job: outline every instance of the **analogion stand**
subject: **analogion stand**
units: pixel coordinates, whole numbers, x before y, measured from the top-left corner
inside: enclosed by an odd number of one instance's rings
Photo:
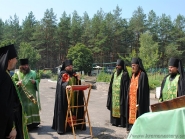
[[[89,126],[91,137],[93,137],[92,132],[92,130],[89,116],[88,109],[88,105],[91,89],[91,85],[72,85],[70,90],[66,89],[66,93],[67,97],[68,107],[66,116],[65,127],[65,131],[67,127],[68,118],[70,115],[70,120],[73,134],[75,139],[76,139],[75,131],[74,129],[75,125],[79,125],[80,124],[82,125],[81,129],[83,129],[83,125],[86,123],[89,123]],[[78,99],[78,93],[83,93],[83,95],[84,105],[77,106],[73,106],[71,105],[71,101],[73,94],[73,93],[77,93],[77,101]],[[72,108],[77,108],[77,109],[81,107],[84,107],[84,114],[83,119],[73,119],[72,114]],[[87,90],[88,89],[87,99],[85,96],[85,94],[84,90]],[[87,117],[87,121],[85,121],[85,117]],[[78,91],[83,90],[80,92]],[[77,121],[82,121],[80,122]]]

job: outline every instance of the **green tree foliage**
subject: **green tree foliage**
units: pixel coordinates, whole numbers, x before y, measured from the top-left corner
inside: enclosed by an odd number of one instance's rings
[[[158,28],[159,30],[158,35],[159,33],[158,37],[159,39],[158,43],[159,41],[159,51],[162,55],[161,59],[161,63],[162,65],[166,64],[164,62],[168,60],[167,54],[166,56],[165,54],[165,50],[166,46],[168,46],[172,41],[172,37],[171,32],[173,28],[173,24],[172,23],[171,18],[170,16],[166,16],[166,14],[162,14],[162,15],[159,19],[159,24]]]
[[[103,57],[102,48],[102,43],[106,42],[105,41],[106,34],[104,37],[104,33],[103,35],[102,31],[105,26],[104,17],[105,19],[105,14],[103,10],[101,9],[99,10],[98,10],[96,14],[93,17],[91,22],[92,30],[92,39],[90,41],[92,49],[91,47],[91,49],[93,53],[94,61],[97,62],[103,62],[103,58],[102,55]]]
[[[40,64],[38,65],[43,65],[40,67],[48,67],[46,66],[47,64],[46,57],[47,59],[45,44],[45,37],[43,31],[44,33],[44,27],[41,22],[37,22],[35,28],[35,32],[33,32],[33,39],[34,41],[32,42],[32,46],[39,52],[42,58],[42,61],[37,62]]]
[[[91,21],[87,13],[88,12],[85,12],[82,18],[82,33],[81,40],[84,45],[88,47],[91,45],[90,42],[90,41],[92,38],[91,33],[92,33],[91,29],[92,31],[91,25]]]
[[[59,54],[60,53],[58,48],[57,39],[55,38],[57,33],[57,22],[56,16],[54,13],[52,8],[49,10],[48,8],[44,14],[44,18],[40,21],[42,22],[38,22],[36,26],[36,29],[33,35],[33,39],[35,40],[34,45],[35,43],[34,47],[39,51],[42,56],[42,61],[40,61],[40,66],[41,64],[43,68],[47,67],[45,68],[55,67],[56,65],[55,63],[57,58]]]
[[[70,35],[69,37],[71,26],[71,18],[69,15],[68,17],[65,11],[62,15],[62,18],[61,16],[60,21],[58,25],[57,32],[57,39],[59,47],[59,62],[62,58],[63,61],[65,58],[66,55],[67,57],[67,53],[70,45]]]
[[[86,73],[90,72],[92,68],[93,60],[92,54],[91,50],[84,45],[85,44],[78,43],[77,44],[69,49],[68,53],[67,58],[73,60],[73,65],[75,70],[78,71],[84,71]]]
[[[156,67],[158,60],[159,62],[160,55],[158,51],[158,43],[154,42],[152,38],[152,34],[151,36],[149,33],[145,33],[141,35],[140,40],[140,45],[141,45],[139,49],[139,56],[142,60],[144,66],[146,70],[153,67]]]
[[[148,33],[148,35],[152,37],[152,41],[149,41],[149,46],[152,46],[152,50],[147,46],[147,53],[149,50],[153,54],[157,53],[157,51],[152,51],[158,43],[158,54],[161,56],[159,62],[154,64],[158,67],[166,67],[168,59],[172,56],[181,58],[184,64],[185,60],[185,19],[184,15],[179,15],[172,21],[170,16],[165,14],[158,15],[152,10],[146,15],[142,7],[138,7],[133,13],[130,19],[122,17],[122,12],[126,12],[118,6],[116,6],[115,10],[106,13],[101,9],[97,11],[91,19],[85,11],[81,18],[75,10],[72,15],[67,15],[65,11],[61,14],[60,21],[57,21],[56,16],[52,8],[51,9],[47,9],[40,21],[35,20],[34,13],[30,11],[21,24],[17,15],[16,14],[8,19],[4,23],[0,18],[0,47],[10,43],[15,44],[16,49],[19,50],[19,47],[22,42],[28,44],[41,55],[42,59],[37,62],[35,66],[39,65],[39,68],[53,68],[61,64],[62,61],[66,58],[69,49],[78,43],[82,43],[88,48],[89,48],[93,56],[93,62],[103,67],[105,62],[108,67],[113,65],[107,65],[109,63],[115,62],[119,57],[125,60],[127,65],[130,65],[131,58],[142,54],[145,60],[144,54],[145,50],[141,44],[141,38],[142,34]],[[149,57],[145,59],[151,58]]]
[[[33,34],[35,31],[35,27],[37,22],[34,15],[33,16],[33,12],[29,12],[31,13],[28,13],[28,17],[27,15],[24,21],[23,19],[21,34],[22,38],[20,39],[24,42],[30,42],[30,44],[33,40],[34,42],[33,38]]]
[[[178,50],[178,45],[175,43],[172,43],[168,44],[165,48],[165,54],[168,59],[171,57],[178,57],[176,58],[180,57],[183,52],[183,51]]]
[[[21,41],[21,36],[20,34],[21,28],[19,24],[19,19],[17,15],[15,13],[14,17],[10,16],[10,19],[7,20],[4,25],[3,34],[3,40],[14,40],[16,48],[17,50],[18,48],[18,47]]]
[[[15,44],[15,40],[10,40],[6,39],[8,40],[4,40],[0,42],[0,47],[3,47],[7,45],[14,44]]]
[[[76,44],[81,42],[82,28],[81,24],[82,26],[82,20],[80,16],[78,15],[77,11],[74,11],[73,14],[71,24],[70,34],[69,34],[71,39],[70,42],[72,46],[75,46]]]
[[[131,41],[130,34],[131,34],[128,30],[128,24],[127,20],[122,18],[121,16],[122,12],[122,9],[121,8],[117,6],[115,10],[113,10],[113,16],[110,26],[112,23],[112,29],[111,27],[112,33],[111,33],[112,35],[111,36],[109,35],[110,36],[108,40],[112,40],[112,42],[110,48],[111,51],[116,54],[119,53],[123,55],[127,55],[129,53],[130,49]],[[111,48],[116,48],[114,49]],[[109,42],[108,43],[109,45]],[[115,46],[117,47],[114,47]]]
[[[182,57],[180,58],[183,59],[185,58],[185,17],[182,15],[178,15],[176,19],[174,21],[174,26],[172,32],[173,39],[173,43],[177,43],[172,46],[176,45],[176,50],[178,50],[182,52],[181,55],[177,55]]]
[[[38,51],[33,48],[29,43],[21,43],[20,48],[18,52],[18,55],[19,59],[26,58],[30,59],[29,60],[29,65],[34,69],[40,68],[38,67],[40,66],[36,64],[41,58],[41,56]]]
[[[139,46],[139,41],[140,35],[146,31],[146,14],[144,14],[144,9],[143,11],[142,7],[139,6],[133,13],[133,15],[131,19],[129,25],[130,23],[129,27],[130,29],[133,33],[133,46],[136,51],[137,52],[138,52],[140,45]]]
[[[138,57],[138,56],[135,50],[132,50],[131,54],[130,52],[129,55],[124,57],[122,56],[118,53],[119,59],[120,57],[123,61],[124,59],[124,62],[127,64],[125,65],[129,65],[130,67],[132,58],[137,57]]]
[[[159,30],[158,26],[159,22],[159,18],[153,10],[151,10],[148,15],[147,26],[149,32],[151,33],[153,40],[157,42],[158,40],[158,31],[159,33],[158,29]]]
[[[3,33],[4,27],[4,23],[0,18],[0,40],[4,39],[3,38]]]

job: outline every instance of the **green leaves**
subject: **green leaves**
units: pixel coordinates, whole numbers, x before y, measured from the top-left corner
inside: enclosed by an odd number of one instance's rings
[[[19,23],[19,19],[16,14],[12,17],[4,22],[0,18],[0,47],[9,44],[15,44],[16,48],[19,52],[21,57],[29,57],[31,60],[32,67],[43,68],[53,68],[61,64],[62,61],[68,56],[74,60],[76,70],[84,70],[88,71],[91,70],[92,60],[102,66],[106,63],[115,62],[119,57],[125,60],[127,65],[130,65],[132,57],[140,56],[143,60],[146,69],[153,67],[166,67],[168,59],[172,56],[179,57],[183,60],[184,64],[185,56],[185,17],[182,15],[178,15],[176,19],[172,21],[170,16],[165,14],[158,15],[152,10],[146,15],[142,7],[138,7],[133,13],[132,17],[123,18],[122,15],[123,10],[117,6],[112,12],[105,13],[102,8],[96,12],[91,19],[86,11],[81,18],[75,10],[70,16],[64,11],[59,21],[57,21],[57,17],[52,8],[45,11],[43,18],[39,21],[36,20],[33,12],[28,13],[28,15],[23,21],[21,26]],[[28,55],[29,50],[33,54]],[[87,52],[85,48],[89,48]],[[86,66],[89,68],[84,68]]]
[[[28,43],[21,43],[18,53],[20,59],[24,58],[28,58],[29,60],[29,64],[32,68],[36,68],[36,62],[38,62],[40,60],[41,56],[36,49],[35,49]]]
[[[159,60],[160,56],[158,50],[158,43],[154,42],[152,38],[152,34],[151,36],[149,33],[145,33],[141,35],[140,40],[140,45],[141,45],[139,49],[139,56],[142,60],[145,68],[146,70],[152,67],[155,67],[157,63]]]
[[[73,66],[76,71],[84,71],[86,73],[90,71],[91,71],[93,62],[93,58],[92,55],[91,50],[84,45],[80,43],[77,44],[73,47],[70,48],[68,52],[67,58],[70,59],[74,60],[73,61]]]
[[[10,40],[6,39],[8,40],[4,40],[0,42],[0,48],[8,45],[16,43],[15,42],[15,40]]]

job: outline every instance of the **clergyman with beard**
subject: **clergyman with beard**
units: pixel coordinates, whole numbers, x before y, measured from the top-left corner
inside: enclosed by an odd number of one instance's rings
[[[20,59],[20,64],[19,69],[12,77],[14,81],[18,87],[22,101],[24,109],[26,114],[27,120],[27,126],[29,130],[30,130],[36,127],[40,124],[40,116],[39,112],[41,109],[40,103],[39,88],[40,78],[36,72],[36,71],[30,69],[29,62],[27,58],[23,59]],[[32,98],[28,97],[28,94],[33,96]],[[35,102],[32,100],[35,99]]]
[[[185,84],[184,69],[182,65],[182,63],[180,59],[175,58],[171,57],[168,64],[169,74],[166,76],[165,76],[162,82],[161,87],[161,92],[159,100],[162,101],[166,101],[172,99],[173,99],[180,96],[185,95]]]
[[[66,93],[66,89],[70,89],[71,87],[71,85],[81,85],[81,81],[79,76],[75,71],[74,73],[72,60],[65,60],[62,65],[60,73],[57,80],[56,91],[55,98],[54,113],[53,120],[52,129],[56,130],[58,134],[64,134],[69,131],[72,131],[72,127],[71,125],[70,118],[68,115],[68,121],[66,131],[65,128],[65,124],[68,106],[67,98]],[[82,91],[83,90],[79,90],[77,94],[77,91],[74,91],[72,96],[71,103],[74,106],[80,106],[84,105],[84,99]],[[83,121],[80,120],[84,119],[84,107],[80,107],[80,108],[71,108],[73,120],[80,119],[82,119],[75,122],[79,123]],[[80,125],[76,125],[76,129],[81,129],[82,125],[83,124],[78,124]],[[86,128],[86,124],[84,122],[83,126],[83,130],[87,129]]]
[[[129,75],[125,65],[124,61],[120,59],[118,59],[116,65],[116,70],[112,75],[110,83],[108,92],[107,105],[107,109],[110,110],[110,122],[113,126],[117,126],[126,127],[126,113],[125,113],[127,93],[130,81]]]
[[[127,131],[130,131],[134,123],[139,116],[145,113],[149,112],[150,98],[150,92],[148,78],[147,74],[142,63],[142,60],[138,57],[134,57],[136,58],[132,58],[131,64],[132,68],[132,75],[130,84],[128,92],[127,103],[127,108],[126,112],[127,118]]]

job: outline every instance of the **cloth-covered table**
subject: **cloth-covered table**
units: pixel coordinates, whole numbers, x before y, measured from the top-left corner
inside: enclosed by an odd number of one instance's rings
[[[185,108],[183,107],[184,108],[179,108],[177,109],[164,111],[156,112],[152,112],[146,113],[137,118],[129,134],[127,139],[185,139]]]

